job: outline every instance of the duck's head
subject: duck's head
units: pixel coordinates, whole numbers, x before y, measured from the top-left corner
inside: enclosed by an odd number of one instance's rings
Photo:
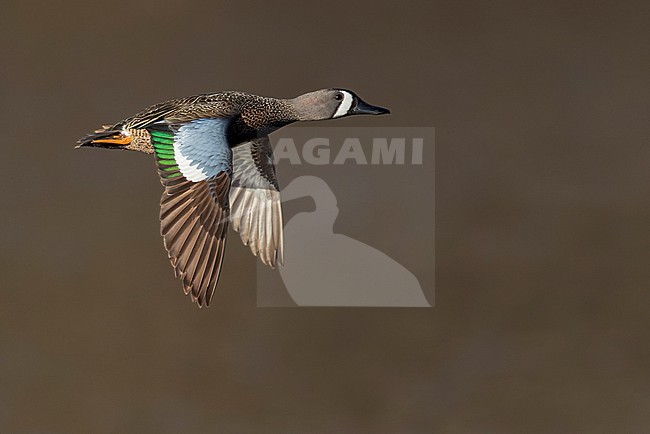
[[[299,120],[321,120],[330,119],[353,115],[365,114],[374,115],[389,114],[390,110],[380,107],[371,105],[365,102],[352,91],[343,89],[334,88],[332,89],[325,89],[312,92],[299,96],[290,101],[299,116]]]

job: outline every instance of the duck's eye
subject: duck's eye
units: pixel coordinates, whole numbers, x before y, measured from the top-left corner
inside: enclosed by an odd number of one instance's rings
[[[338,100],[342,100],[343,98],[343,94],[341,93],[336,93],[335,95],[335,99]]]

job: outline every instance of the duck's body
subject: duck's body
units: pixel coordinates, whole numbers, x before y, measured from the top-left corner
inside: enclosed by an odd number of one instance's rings
[[[234,91],[228,91],[212,94],[206,94],[176,99],[154,105],[129,118],[123,120],[112,126],[106,126],[80,140],[81,146],[91,146],[139,151],[153,154],[154,149],[148,129],[156,123],[178,124],[204,118],[222,118],[231,120],[228,130],[229,146],[233,147],[248,140],[265,135],[280,127],[299,120],[298,115],[289,101],[263,97]]]
[[[327,89],[306,94],[290,100],[270,98],[232,91],[175,99],[152,106],[137,114],[111,126],[106,126],[79,140],[79,147],[99,147],[131,150],[154,154],[162,184],[165,188],[161,201],[161,233],[175,273],[183,280],[184,291],[201,306],[210,304],[219,277],[229,221],[240,234],[242,240],[266,264],[273,267],[283,261],[282,215],[279,191],[268,134],[288,124],[298,121],[327,119],[356,114],[384,114],[389,110],[366,104],[352,92],[340,89]]]

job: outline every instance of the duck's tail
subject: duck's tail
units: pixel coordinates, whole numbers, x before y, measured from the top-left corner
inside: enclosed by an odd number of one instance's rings
[[[108,125],[104,125],[93,133],[87,135],[79,139],[76,148],[87,147],[95,147],[113,149],[121,149],[138,151],[146,153],[153,153],[153,148],[150,141],[150,137],[147,130],[122,129],[118,126]]]
[[[115,129],[114,126],[103,125],[100,129],[95,130],[95,132],[87,135],[79,139],[78,142],[77,148],[84,147],[98,147],[115,149],[116,148],[124,148],[131,143],[133,139],[129,131]]]

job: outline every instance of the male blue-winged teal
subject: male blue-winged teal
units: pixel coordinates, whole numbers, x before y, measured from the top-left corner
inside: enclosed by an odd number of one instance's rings
[[[78,147],[95,147],[131,150],[154,154],[164,192],[161,199],[160,222],[164,244],[177,277],[182,279],[184,291],[201,307],[209,305],[214,294],[221,270],[229,221],[240,234],[242,241],[267,265],[283,264],[283,228],[280,195],[268,134],[292,122],[329,119],[358,114],[387,114],[390,110],[367,104],[352,91],[341,89],[324,89],[299,96],[293,99],[276,99],[232,91],[181,98],[154,105],[135,115],[110,126],[106,126],[80,139]]]

